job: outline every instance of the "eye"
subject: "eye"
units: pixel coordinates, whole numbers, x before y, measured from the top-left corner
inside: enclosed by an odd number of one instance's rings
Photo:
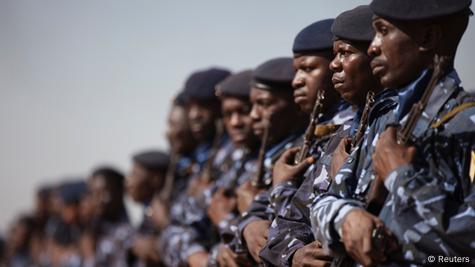
[[[312,67],[307,66],[303,66],[299,69],[307,73],[312,71],[315,69]]]
[[[377,28],[377,32],[383,35],[383,36],[388,34],[388,28],[386,26],[380,25]]]

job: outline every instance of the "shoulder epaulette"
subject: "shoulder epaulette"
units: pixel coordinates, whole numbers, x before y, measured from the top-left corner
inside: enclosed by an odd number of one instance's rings
[[[465,103],[460,104],[462,105],[457,106],[435,122],[431,125],[431,128],[435,128],[434,129],[439,127],[450,120],[459,113],[465,110],[466,109],[473,107],[475,107],[475,102],[467,102]]]

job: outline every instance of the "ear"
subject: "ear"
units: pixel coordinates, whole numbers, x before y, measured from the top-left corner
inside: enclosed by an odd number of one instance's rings
[[[431,25],[426,25],[421,31],[419,41],[419,51],[424,52],[435,50],[440,44],[443,35],[442,32],[442,28],[440,25],[436,24],[429,24]]]

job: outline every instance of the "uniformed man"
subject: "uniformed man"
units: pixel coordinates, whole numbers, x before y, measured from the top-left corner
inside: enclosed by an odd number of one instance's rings
[[[266,239],[269,225],[274,213],[268,201],[269,191],[263,189],[271,185],[272,181],[272,165],[285,148],[292,147],[302,134],[304,126],[307,122],[306,117],[299,109],[293,100],[293,91],[291,83],[295,74],[291,58],[276,58],[267,61],[258,66],[254,72],[250,96],[252,104],[251,117],[253,121],[253,129],[255,134],[260,137],[264,144],[261,148],[262,157],[258,161],[258,169],[253,186],[251,182],[244,183],[238,190],[238,209],[243,213],[236,231],[236,236],[232,246],[238,254],[245,252],[244,244],[255,260],[260,262],[258,253]]]
[[[53,229],[52,239],[53,239],[49,257],[49,265],[53,266],[70,267],[78,267],[82,265],[81,254],[79,247],[83,229],[80,220],[80,201],[86,196],[87,190],[87,186],[85,181],[81,179],[74,179],[60,184],[57,191],[59,198],[58,200],[59,220]]]
[[[163,186],[165,176],[169,162],[169,155],[159,150],[148,150],[135,154],[132,159],[133,163],[127,182],[127,191],[133,200],[143,205],[145,210],[142,223],[135,231],[134,236],[130,243],[130,251],[129,264],[134,264],[137,266],[160,266],[160,259],[156,247],[158,231],[154,226],[149,216],[149,212],[150,204],[155,193],[160,191]]]
[[[249,176],[251,168],[248,163],[253,157],[257,139],[252,132],[250,117],[247,117],[250,110],[250,104],[248,99],[250,83],[250,71],[246,71],[235,75],[231,75],[216,86],[216,92],[221,101],[221,108],[223,112],[223,122],[232,142],[232,153],[226,156],[225,164],[220,166],[220,170],[215,173],[215,179],[204,192],[204,203],[196,207],[202,209],[203,216],[198,223],[197,218],[191,224],[183,223],[183,227],[190,237],[186,242],[189,251],[194,251],[188,257],[187,261],[190,266],[198,266],[205,263],[209,259],[213,262],[213,256],[209,257],[208,253],[211,249],[219,240],[216,229],[226,227],[227,219],[232,219],[232,213],[235,208],[235,200],[232,195],[234,188]],[[227,167],[229,161],[231,166]],[[206,228],[201,227],[206,224]],[[210,224],[210,220],[214,225]]]
[[[127,242],[132,238],[133,230],[130,224],[123,200],[125,179],[121,173],[113,168],[107,167],[101,167],[94,170],[88,180],[88,192],[91,199],[93,210],[93,220],[83,237],[83,257],[85,262],[82,266],[109,266],[114,267],[127,266],[126,249],[127,251]]]
[[[383,262],[397,262],[401,264],[426,264],[429,255],[460,256],[473,255],[471,231],[461,225],[469,225],[474,217],[468,214],[463,219],[453,215],[467,208],[466,198],[470,189],[469,163],[473,148],[474,124],[470,117],[474,115],[473,100],[460,86],[460,82],[453,67],[453,61],[459,43],[468,23],[470,1],[445,2],[435,1],[416,2],[412,1],[376,1],[371,2],[371,8],[376,15],[373,24],[376,35],[368,50],[369,54],[374,57],[372,64],[373,72],[384,86],[398,90],[398,107],[370,128],[367,139],[368,150],[357,158],[361,163],[353,179],[345,179],[345,164],[335,179],[336,184],[345,185],[346,191],[341,190],[334,196],[320,199],[315,205],[313,220],[317,233],[326,238],[329,243],[337,243],[340,238],[347,252],[355,261],[364,265],[371,265]],[[422,107],[421,114],[410,110],[412,106]],[[387,200],[378,219],[380,204]],[[385,188],[389,191],[389,196],[374,193],[383,192]],[[390,125],[399,125],[399,130]],[[355,159],[350,155],[349,161]],[[407,146],[408,142],[415,146]]]
[[[193,241],[202,235],[206,236],[210,221],[206,219],[206,198],[204,192],[215,180],[221,173],[227,171],[232,163],[231,157],[233,146],[222,127],[220,105],[219,101],[215,94],[215,86],[224,79],[229,76],[230,72],[223,69],[211,68],[193,73],[186,81],[184,91],[186,97],[187,115],[192,135],[198,144],[193,154],[196,163],[192,171],[190,180],[180,198],[172,206],[170,212],[170,223],[165,229],[160,239],[159,246],[164,262],[170,266],[187,266],[189,260],[199,262],[207,261],[208,256],[198,253],[202,248],[193,245]],[[194,225],[198,231],[188,231],[186,225]],[[194,254],[194,259],[188,259]]]
[[[292,153],[286,152],[276,164],[274,171],[274,191],[280,195],[274,199],[281,199],[274,204],[278,207],[276,217],[272,224],[268,242],[260,255],[268,265],[283,266],[316,266],[323,264],[331,258],[325,250],[321,249],[319,243],[314,240],[310,223],[308,207],[316,194],[326,191],[330,182],[331,164],[333,153],[340,140],[346,136],[355,136],[360,128],[364,129],[365,121],[361,119],[365,106],[371,104],[371,98],[382,90],[377,78],[372,75],[370,65],[370,57],[365,53],[374,34],[371,24],[372,20],[372,13],[368,6],[361,6],[341,14],[332,23],[331,32],[334,37],[327,41],[327,47],[333,47],[334,58],[329,65],[333,73],[332,80],[336,89],[347,102],[351,104],[356,111],[356,117],[347,121],[332,135],[323,138],[319,136],[316,143],[323,147],[323,151],[314,151],[313,155],[318,161],[306,171],[302,185],[297,188],[299,175],[299,165],[293,166],[293,162],[284,162],[285,156],[291,157]],[[317,22],[302,30],[294,41],[294,53],[298,54],[298,45],[306,34],[311,34],[310,30],[323,22]],[[312,34],[316,39],[309,45],[315,45],[325,39],[317,34]],[[329,122],[323,121],[316,127],[320,128]],[[308,51],[305,55],[309,57],[316,55]],[[321,28],[319,28],[320,34],[326,32]],[[368,91],[371,97],[367,101]],[[329,25],[325,31],[330,32]],[[299,77],[296,75],[294,82]]]
[[[34,217],[27,215],[21,215],[16,219],[12,225],[7,237],[4,257],[4,262],[0,262],[6,264],[3,266],[18,267],[26,267],[33,266],[33,260],[31,256],[30,245],[31,240],[35,225]]]
[[[173,100],[168,116],[168,127],[166,133],[170,149],[170,164],[167,171],[163,188],[160,192],[156,192],[151,205],[151,212],[150,216],[155,226],[162,231],[170,222],[170,207],[175,203],[179,203],[181,198],[187,197],[185,193],[192,171],[194,162],[193,151],[196,146],[196,142],[192,134],[188,121],[186,109],[185,92],[180,92]]]

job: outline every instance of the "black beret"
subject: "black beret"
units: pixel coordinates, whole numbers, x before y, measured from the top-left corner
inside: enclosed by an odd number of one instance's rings
[[[61,199],[65,204],[73,204],[77,203],[83,198],[87,191],[87,185],[85,181],[81,180],[76,180],[74,181],[69,181],[59,185],[58,192]]]
[[[164,170],[168,167],[169,161],[169,157],[167,153],[157,150],[148,150],[150,151],[145,151],[138,153],[133,156],[133,161],[138,164],[149,170],[154,171],[160,171]]]
[[[331,30],[333,34],[337,38],[339,38],[357,41],[366,41],[370,42],[373,38],[375,33],[373,29],[372,24],[373,13],[368,5],[361,5],[355,8],[344,12],[337,16],[332,26]]]
[[[422,1],[410,0],[373,0],[370,5],[373,12],[380,17],[399,20],[419,20],[430,19],[444,16],[454,14],[469,8],[472,0],[426,0]]]
[[[293,65],[293,58],[283,57],[269,60],[263,63],[256,68],[253,74],[252,86],[259,89],[267,90],[271,91],[280,90],[293,90],[292,85],[292,81],[295,75],[295,71]]]
[[[173,105],[183,107],[186,105],[186,97],[185,92],[181,91],[181,92],[177,94],[173,100]]]
[[[192,74],[187,80],[185,84],[184,92],[187,100],[192,99],[200,101],[210,101],[217,100],[215,93],[215,89],[216,85],[230,75],[230,73],[228,70],[217,68],[212,68],[204,70],[198,71]]]
[[[327,19],[325,20],[317,21],[306,27],[298,33],[294,40],[293,47],[293,53],[296,54],[313,52],[328,49],[332,49],[333,45],[333,35],[331,31],[331,26],[334,20],[332,19]]]
[[[230,76],[221,82],[216,86],[216,92],[217,96],[232,96],[248,98],[250,94],[250,90],[253,72],[252,70],[245,70]]]

